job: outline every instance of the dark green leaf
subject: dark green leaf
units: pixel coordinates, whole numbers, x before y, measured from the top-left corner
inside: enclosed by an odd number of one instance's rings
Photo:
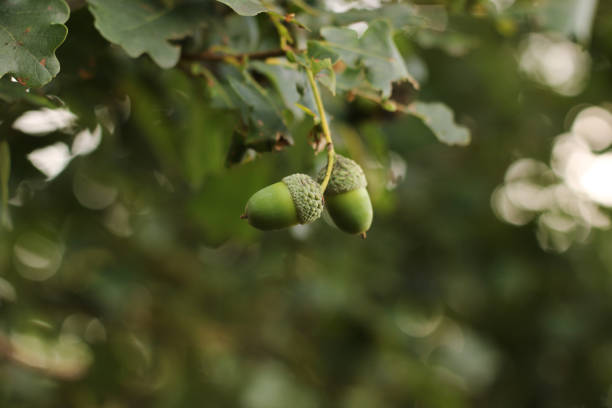
[[[258,14],[269,10],[261,1],[257,0],[216,0],[224,4],[225,4],[231,8],[237,13],[244,16],[253,16]]]
[[[0,78],[7,73],[14,75],[21,84],[34,87],[39,87],[49,82],[59,72],[60,66],[54,52],[66,38],[67,28],[63,23],[69,18],[69,8],[63,0],[24,0],[20,1],[0,1]]]
[[[202,24],[204,20],[209,14],[209,8],[205,2],[190,1],[171,7],[165,7],[153,0],[134,0],[130,1],[114,0],[88,0],[91,11],[95,18],[95,26],[106,39],[123,47],[130,57],[137,57],[147,52],[160,67],[167,68],[174,66],[178,61],[180,54],[180,46],[170,44],[170,40],[180,39],[191,33],[195,28]]]
[[[268,93],[252,81],[241,80],[236,78],[229,78],[230,88],[235,93],[243,118],[244,122],[249,124],[248,129],[247,142],[252,143],[258,140],[274,141],[279,133],[283,133],[287,131],[282,114],[275,102]]]

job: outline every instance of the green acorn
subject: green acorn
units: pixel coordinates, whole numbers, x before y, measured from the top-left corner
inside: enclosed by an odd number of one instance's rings
[[[363,170],[355,161],[340,155],[336,154],[330,180],[324,195],[326,209],[337,227],[343,231],[352,234],[360,234],[364,239],[366,231],[370,228],[373,217],[373,210],[369,195],[366,189],[367,181]],[[326,166],[318,174],[318,181],[322,183],[326,173]]]
[[[320,217],[323,209],[323,202],[319,184],[308,175],[296,173],[285,177],[281,181],[263,188],[251,196],[246,205],[245,212],[242,216],[254,227],[263,230],[272,230],[285,228],[298,224],[306,224],[314,221]]]

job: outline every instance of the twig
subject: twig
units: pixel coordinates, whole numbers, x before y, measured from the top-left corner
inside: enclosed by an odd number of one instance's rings
[[[318,87],[315,80],[311,67],[305,67],[309,82],[312,88],[315,101],[319,114],[323,131],[327,144],[327,152],[328,160],[325,178],[324,179],[321,184],[321,192],[324,193],[326,189],[330,179],[333,167],[335,155],[335,152],[333,143],[323,104]]]
[[[259,51],[247,53],[239,53],[235,54],[219,53],[209,51],[205,51],[197,54],[183,54],[180,58],[184,60],[201,61],[223,61],[227,59],[232,59],[243,60],[245,59],[258,60],[281,56],[285,56],[285,51],[279,48],[280,49],[275,49],[263,51]]]

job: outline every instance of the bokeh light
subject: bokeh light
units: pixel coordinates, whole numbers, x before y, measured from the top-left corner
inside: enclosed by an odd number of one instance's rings
[[[19,273],[26,279],[37,281],[43,281],[48,279],[54,275],[60,267],[64,253],[64,245],[58,240],[47,236],[35,231],[29,231],[20,235],[13,248],[15,265]]]
[[[536,217],[538,228],[537,236],[542,247],[559,251],[566,251],[573,242],[581,242],[587,239],[592,228],[603,229],[610,228],[610,216],[600,207],[612,207],[612,154],[605,151],[612,143],[612,115],[608,110],[595,106],[582,109],[576,116],[572,123],[570,132],[557,136],[554,141],[551,154],[550,165],[531,159],[519,159],[507,169],[504,184],[496,189],[492,196],[492,206],[499,218],[516,225],[525,225]]]
[[[583,89],[588,78],[591,62],[589,54],[579,45],[559,36],[537,33],[533,33],[528,35],[523,44],[519,59],[519,66],[530,78],[550,88],[560,94],[568,96],[579,94]]]

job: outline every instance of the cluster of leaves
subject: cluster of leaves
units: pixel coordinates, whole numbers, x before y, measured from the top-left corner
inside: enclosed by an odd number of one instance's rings
[[[339,91],[351,98],[357,95],[371,99],[385,107],[403,111],[421,118],[441,141],[451,144],[466,144],[470,141],[467,129],[454,123],[452,112],[442,104],[430,105],[422,102],[403,105],[390,101],[394,85],[406,80],[415,91],[419,84],[409,73],[405,61],[395,42],[395,34],[407,24],[411,26],[435,24],[419,14],[418,8],[407,4],[393,4],[371,13],[346,12],[333,16],[326,26],[294,4],[287,10],[276,4],[254,1],[220,1],[233,9],[240,17],[223,19],[224,28],[213,17],[227,11],[218,3],[207,1],[158,2],[147,0],[129,2],[88,0],[89,9],[95,18],[95,26],[105,39],[122,47],[129,56],[136,57],[146,53],[163,69],[180,65],[195,75],[204,75],[209,85],[209,91],[218,107],[233,109],[241,113],[242,123],[235,130],[235,146],[230,161],[240,161],[249,147],[261,151],[276,150],[293,143],[292,136],[315,126],[318,119],[304,71],[305,66],[313,70],[319,82],[333,94]],[[67,31],[63,23],[68,19],[69,9],[63,0],[3,3],[1,11],[2,41],[7,51],[0,60],[0,76],[9,73],[21,84],[28,87],[39,87],[49,82],[59,71],[59,63],[54,53],[64,40]],[[266,14],[276,29],[281,46],[277,57],[256,61],[275,45],[258,39],[260,29],[252,16]],[[357,21],[368,26],[362,35],[345,25]],[[302,15],[316,26],[311,29],[300,21]],[[296,46],[299,39],[305,39],[306,47],[302,50]],[[212,67],[207,62],[212,59],[223,64]],[[323,11],[309,10],[316,16]]]

